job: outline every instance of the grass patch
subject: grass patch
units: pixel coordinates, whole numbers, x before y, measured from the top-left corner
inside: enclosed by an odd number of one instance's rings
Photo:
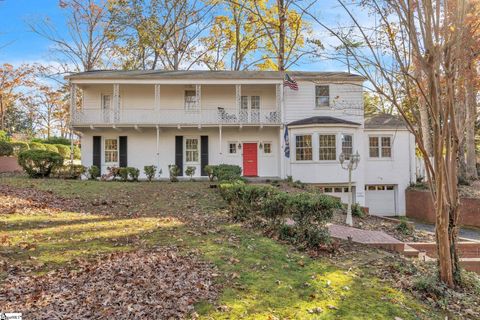
[[[201,319],[362,319],[433,319],[442,317],[410,295],[397,290],[387,283],[366,274],[359,264],[350,269],[339,267],[326,258],[311,259],[287,246],[221,219],[223,203],[215,192],[208,187],[208,183],[192,182],[169,183],[165,182],[143,183],[126,183],[86,181],[32,180],[21,178],[7,178],[3,182],[20,187],[31,187],[68,197],[84,199],[108,199],[120,202],[127,198],[129,207],[116,207],[111,211],[133,210],[140,214],[135,218],[112,215],[102,215],[67,212],[0,215],[0,233],[4,243],[0,247],[0,254],[8,263],[32,268],[29,272],[40,273],[60,267],[75,268],[76,259],[92,259],[111,252],[136,250],[157,246],[175,245],[186,251],[194,250],[218,267],[223,291],[216,305],[201,302],[195,307]],[[345,257],[346,264],[351,264],[350,258]],[[372,250],[372,257],[379,254]],[[355,257],[360,260],[367,257]]]

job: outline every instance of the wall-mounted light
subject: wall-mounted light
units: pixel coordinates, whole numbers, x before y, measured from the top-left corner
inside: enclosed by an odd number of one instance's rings
[[[238,145],[238,149],[242,149],[242,146],[240,142]]]
[[[259,145],[259,149],[263,149],[263,144],[261,142]]]

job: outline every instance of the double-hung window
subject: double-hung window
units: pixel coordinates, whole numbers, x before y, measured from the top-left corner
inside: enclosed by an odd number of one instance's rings
[[[104,142],[105,162],[108,163],[117,163],[118,161],[118,140],[116,139],[105,139]]]
[[[199,161],[199,142],[198,138],[186,138],[185,141],[186,162],[189,163],[195,163]]]
[[[228,144],[228,150],[229,154],[236,154],[237,152],[237,144],[233,142],[232,142]]]
[[[346,160],[349,160],[353,152],[353,136],[349,134],[342,134],[342,152],[344,155]]]
[[[264,154],[268,154],[268,155],[272,153],[272,146],[270,142],[267,142],[263,144],[263,148]]]
[[[331,134],[326,135],[322,134],[320,135],[319,136],[319,160],[336,160],[336,136]]]
[[[297,161],[301,161],[312,160],[312,135],[299,135],[295,136],[295,141],[296,159]]]
[[[198,110],[198,108],[196,92],[195,90],[186,90],[185,93],[185,110],[188,111],[194,111]]]
[[[392,144],[391,137],[389,136],[372,136],[370,137],[369,138],[369,154],[370,158],[391,158],[392,154]]]
[[[327,85],[318,85],[316,86],[315,87],[315,104],[316,108],[329,107],[330,94],[329,93],[329,86]]]

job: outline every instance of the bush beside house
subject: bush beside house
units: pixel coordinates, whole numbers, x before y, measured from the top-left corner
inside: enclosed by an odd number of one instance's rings
[[[44,150],[26,150],[28,151],[21,152],[18,157],[18,161],[21,167],[26,171],[29,176],[33,178],[46,177],[50,176],[52,170],[56,167],[62,167],[64,159],[61,155],[55,152]]]

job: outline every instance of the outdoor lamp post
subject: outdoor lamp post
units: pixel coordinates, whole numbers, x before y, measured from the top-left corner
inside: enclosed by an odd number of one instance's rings
[[[348,170],[348,200],[347,215],[346,222],[349,226],[353,226],[352,211],[352,192],[351,188],[352,180],[352,171],[356,169],[360,160],[360,156],[358,151],[354,154],[350,155],[349,159],[346,159],[346,155],[342,152],[339,157],[340,164],[343,169]]]

